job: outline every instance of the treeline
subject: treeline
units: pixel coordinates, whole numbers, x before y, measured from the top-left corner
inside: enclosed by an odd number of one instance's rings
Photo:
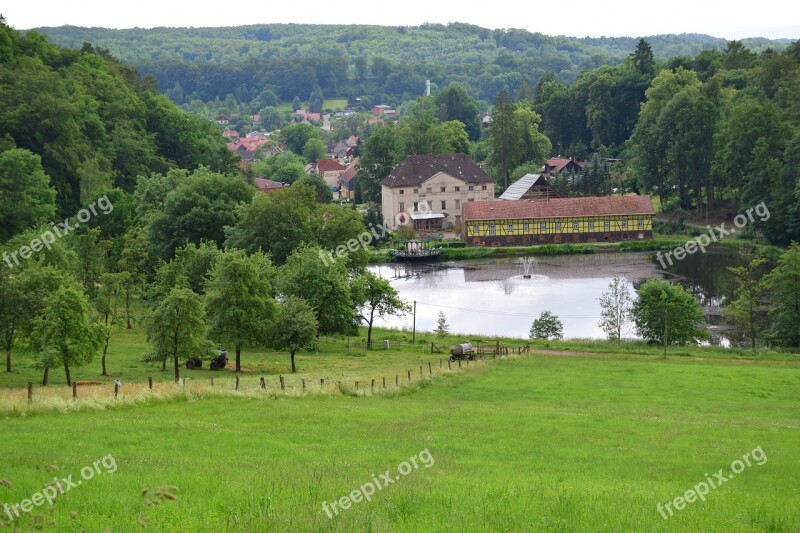
[[[142,79],[136,70],[117,61],[106,52],[87,45],[80,49],[66,49],[48,43],[43,35],[33,32],[22,35],[0,20],[0,152],[19,149],[15,157],[6,157],[0,173],[9,176],[23,176],[40,170],[48,176],[55,191],[58,211],[64,215],[73,214],[100,190],[115,186],[132,193],[137,176],[179,168],[195,169],[201,164],[223,173],[235,169],[235,159],[226,148],[216,129],[205,120],[185,114],[164,96],[157,93],[152,80]],[[2,224],[14,224],[4,217]]]
[[[251,102],[264,89],[271,89],[287,103],[296,96],[305,99],[316,84],[327,94],[339,96],[367,96],[372,103],[388,102],[395,105],[422,94],[426,78],[441,88],[454,82],[464,84],[479,100],[490,101],[504,88],[514,90],[525,78],[534,84],[545,72],[554,71],[561,82],[572,83],[581,71],[603,65],[617,65],[635,49],[637,40],[632,38],[584,38],[556,37],[515,29],[491,30],[467,24],[453,23],[447,25],[427,24],[417,27],[379,27],[375,26],[275,24],[222,28],[167,28],[115,30],[68,26],[39,29],[60,45],[79,48],[85,41],[109,50],[113,55],[157,80],[161,90],[179,104],[198,100],[207,102],[232,95],[241,103]],[[726,45],[724,40],[701,35],[663,35],[648,38],[658,58],[689,57],[709,49],[720,49]],[[780,48],[783,43],[754,38],[744,44],[758,52],[770,46]]]

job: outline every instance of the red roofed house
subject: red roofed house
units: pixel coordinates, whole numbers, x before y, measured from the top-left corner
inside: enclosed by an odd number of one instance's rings
[[[524,245],[544,243],[585,242],[652,239],[652,219],[654,211],[650,196],[624,196],[568,198],[553,198],[546,200],[501,200],[471,203],[464,206],[464,219],[463,238],[470,245],[500,246],[505,245]]]
[[[571,157],[569,158],[563,158],[559,156],[555,158],[548,158],[541,170],[544,175],[553,175],[563,171],[572,172],[583,172],[586,162],[581,162]]]
[[[342,165],[337,161],[333,159],[317,159],[316,172],[332,189],[334,188],[338,189],[339,185],[339,177],[346,169],[346,167]]]
[[[288,185],[282,183],[271,180],[264,178],[255,178],[254,183],[257,190],[265,194],[281,189]]]

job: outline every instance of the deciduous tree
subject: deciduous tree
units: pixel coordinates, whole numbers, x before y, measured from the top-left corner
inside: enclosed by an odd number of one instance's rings
[[[271,343],[276,349],[289,351],[291,361],[291,372],[296,373],[295,355],[297,351],[305,349],[310,351],[316,347],[318,326],[313,308],[301,298],[290,296],[279,305],[275,322],[272,328]]]
[[[224,252],[217,257],[206,284],[205,307],[209,325],[209,336],[220,343],[232,345],[235,349],[237,372],[241,370],[241,349],[244,344],[265,345],[268,328],[275,312],[275,304],[271,297],[271,288],[268,280],[261,276],[256,256],[248,256],[241,250],[234,249]]]

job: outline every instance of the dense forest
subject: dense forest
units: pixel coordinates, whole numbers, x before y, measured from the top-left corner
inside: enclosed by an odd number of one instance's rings
[[[184,113],[138,74],[135,69],[119,62],[106,52],[87,45],[77,49],[61,48],[50,43],[40,34],[33,32],[23,35],[0,21],[0,151],[16,148],[16,157],[7,156],[6,165],[17,165],[18,169],[6,167],[8,175],[21,174],[20,168],[38,167],[49,177],[56,192],[58,212],[71,214],[101,190],[115,186],[132,193],[137,176],[179,168],[194,169],[201,165],[225,172],[235,168],[234,158],[226,148],[216,129],[207,121]]]
[[[394,27],[343,25],[271,24],[223,28],[167,28],[118,30],[69,26],[37,29],[59,45],[79,49],[85,41],[110,51],[112,55],[156,79],[161,90],[180,105],[195,100],[206,102],[232,95],[241,103],[254,101],[265,88],[274,92],[285,103],[297,96],[305,100],[316,85],[328,96],[367,96],[371,102],[396,105],[421,95],[427,78],[438,88],[454,83],[464,84],[476,99],[490,102],[504,87],[512,91],[526,79],[534,85],[545,72],[553,72],[560,81],[572,84],[582,71],[604,65],[618,65],[635,50],[638,39],[553,37],[516,29],[492,30],[462,23],[428,24],[417,27]],[[647,38],[657,59],[692,57],[706,50],[723,50],[726,41],[705,35],[655,35]],[[750,38],[742,43],[757,53],[769,48],[779,50],[789,43]]]

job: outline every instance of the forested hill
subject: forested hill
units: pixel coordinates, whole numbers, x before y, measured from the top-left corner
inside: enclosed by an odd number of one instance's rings
[[[201,165],[223,172],[235,169],[235,161],[218,132],[207,120],[184,113],[165,97],[157,92],[130,67],[120,63],[106,52],[87,45],[77,49],[62,48],[49,43],[42,35],[32,32],[23,34],[10,28],[0,16],[0,179],[6,188],[18,185],[22,175],[40,175],[45,189],[49,186],[55,189],[58,210],[65,214],[72,214],[100,191],[115,187],[131,193],[139,176],[179,168],[194,169]],[[22,217],[15,211],[16,205],[4,205],[4,224]]]
[[[503,87],[514,89],[524,78],[534,84],[546,70],[554,72],[560,80],[569,83],[575,81],[581,71],[603,65],[617,65],[635,50],[638,38],[594,38],[554,37],[522,30],[492,30],[468,24],[452,23],[447,25],[428,24],[417,27],[392,27],[357,25],[320,25],[272,24],[219,28],[165,28],[121,30],[67,26],[37,29],[61,46],[80,48],[85,41],[110,51],[112,55],[154,77],[162,90],[178,103],[194,99],[207,101],[233,94],[240,101],[251,101],[264,87],[272,88],[284,102],[298,96],[304,99],[317,83],[327,95],[365,95],[395,103],[420,94],[426,78],[441,87],[454,82],[466,83],[476,97],[490,102]],[[705,35],[685,34],[646,37],[658,61],[680,56],[693,57],[702,51],[723,49],[727,41]],[[748,38],[742,44],[757,53],[770,47],[781,51],[787,42]]]

